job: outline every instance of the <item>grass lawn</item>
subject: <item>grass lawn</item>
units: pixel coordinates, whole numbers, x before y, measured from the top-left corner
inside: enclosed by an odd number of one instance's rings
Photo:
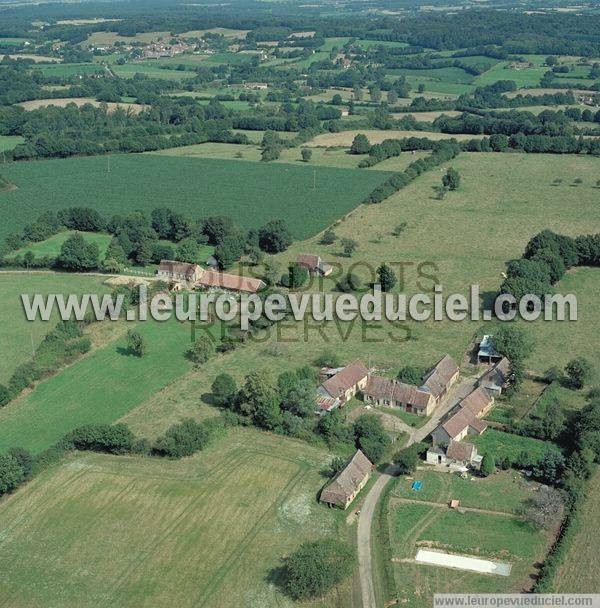
[[[571,537],[569,548],[555,574],[551,591],[555,593],[598,593],[598,583],[597,557],[600,540],[600,471],[597,470],[595,474],[589,482],[588,495],[581,509]]]
[[[423,485],[420,491],[413,491],[411,487],[412,481],[404,477],[400,477],[395,483],[392,495],[401,498],[434,502],[446,505],[452,499],[459,499],[461,506],[515,514],[519,511],[523,501],[530,497],[532,492],[537,488],[537,484],[523,479],[519,474],[509,470],[496,473],[486,478],[468,476],[465,480],[459,474],[422,470],[415,472],[414,478],[422,481]]]
[[[420,504],[395,502],[393,496],[390,502],[389,521],[392,544],[392,555],[398,560],[393,565],[396,588],[396,596],[402,604],[411,607],[430,607],[433,594],[458,592],[485,593],[519,592],[531,584],[530,576],[534,571],[534,564],[543,558],[549,541],[528,524],[514,517],[472,512],[460,512],[443,507]],[[484,575],[419,564],[412,561],[420,547],[432,548],[453,553],[460,553],[510,562],[513,566],[509,577]]]
[[[87,293],[104,293],[110,291],[102,282],[102,277],[51,273],[15,273],[1,272],[0,277],[0,305],[2,312],[0,319],[0,334],[5,354],[0,360],[0,384],[6,383],[17,366],[31,359],[33,349],[37,347],[43,338],[58,322],[58,314],[54,314],[49,322],[38,320],[29,323],[25,317],[20,296],[23,292],[29,294],[70,293],[80,294]]]
[[[429,421],[430,417],[422,416],[417,415],[412,413],[406,412],[398,408],[389,407],[381,406],[377,406],[376,409],[385,413],[395,416],[410,426],[415,428],[419,428],[425,424]]]
[[[69,603],[83,608],[100,605],[161,606],[228,608],[234,605],[277,607],[293,605],[273,582],[272,572],[281,566],[281,559],[305,540],[346,534],[343,512],[318,505],[315,498],[324,481],[319,472],[330,457],[327,453],[299,442],[248,429],[234,429],[226,437],[195,456],[178,461],[138,457],[117,457],[95,454],[75,454],[39,476],[3,502],[0,517],[2,544],[3,600],[15,608],[56,607]],[[350,605],[348,581],[321,602],[301,605],[344,608]]]
[[[149,353],[140,359],[128,353],[124,337],[96,350],[54,376],[39,383],[33,391],[12,402],[0,411],[0,424],[3,430],[0,440],[0,450],[19,445],[38,453],[53,444],[69,430],[87,423],[111,423],[159,391],[166,385],[185,373],[191,368],[191,364],[185,357],[185,352],[190,343],[190,326],[173,321],[164,323],[150,321],[138,324],[137,328],[146,339]]]
[[[489,427],[482,435],[476,436],[471,436],[470,441],[477,447],[478,453],[483,454],[489,452],[498,460],[505,458],[513,458],[522,452],[526,452],[533,458],[540,458],[549,451],[557,451],[558,449],[554,443],[529,437],[521,436],[497,430]]]
[[[356,207],[367,194],[388,176],[382,172],[369,172],[331,167],[319,167],[316,173],[316,190],[314,168],[304,163],[293,165],[187,158],[168,158],[163,155],[111,155],[109,174],[107,170],[107,158],[101,156],[15,163],[6,166],[3,174],[18,187],[0,194],[0,237],[18,229],[45,210],[85,204],[92,206],[109,218],[112,214],[143,209],[149,214],[153,208],[167,205],[194,218],[216,215],[228,215],[244,228],[256,228],[271,220],[285,218],[296,238],[306,238],[322,230],[341,216]]]
[[[19,144],[23,143],[24,139],[20,136],[8,136],[0,135],[0,152],[11,150]],[[0,166],[0,176],[2,169]]]
[[[65,240],[77,232],[62,232],[40,242],[32,243],[22,248],[11,253],[8,257],[11,258],[17,255],[23,255],[27,252],[32,252],[37,258],[47,256],[55,257],[59,255],[62,246]],[[110,234],[80,232],[86,242],[97,244],[100,252],[100,257],[103,257],[112,238]]]

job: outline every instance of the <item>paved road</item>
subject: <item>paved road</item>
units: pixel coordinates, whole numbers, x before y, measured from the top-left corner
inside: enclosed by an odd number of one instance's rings
[[[372,486],[362,505],[358,523],[357,537],[359,573],[363,608],[377,608],[372,575],[373,568],[372,563],[371,542],[373,518],[378,501],[386,485],[394,476],[396,467],[390,464]],[[465,379],[453,387],[441,407],[436,410],[429,421],[420,428],[412,431],[407,442],[407,446],[423,440],[437,427],[442,417],[446,414],[462,399],[474,389],[474,379]]]

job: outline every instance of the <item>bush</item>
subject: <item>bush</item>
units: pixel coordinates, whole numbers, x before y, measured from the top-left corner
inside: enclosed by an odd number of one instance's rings
[[[215,346],[212,340],[209,336],[203,334],[188,348],[187,355],[189,359],[198,365],[205,363],[215,352]]]
[[[121,423],[113,425],[102,424],[94,425],[86,425],[75,429],[66,434],[62,443],[65,448],[70,449],[86,450],[116,454],[123,454],[131,452],[134,441],[134,435],[127,425]]]
[[[353,549],[347,544],[334,539],[323,539],[311,542],[304,542],[285,562],[285,589],[290,596],[295,599],[304,599],[322,596],[338,583],[351,575],[355,564],[355,557]]]
[[[10,390],[5,386],[0,384],[0,407],[4,406],[5,405],[11,400],[12,396]]]
[[[198,422],[192,419],[186,419],[182,423],[171,426],[164,435],[157,439],[152,449],[153,454],[174,458],[180,458],[191,455],[203,449],[209,442],[214,434],[224,428],[224,424],[223,420],[217,419]]]
[[[13,490],[23,482],[24,478],[24,472],[18,460],[10,454],[0,454],[0,495],[4,494]]]

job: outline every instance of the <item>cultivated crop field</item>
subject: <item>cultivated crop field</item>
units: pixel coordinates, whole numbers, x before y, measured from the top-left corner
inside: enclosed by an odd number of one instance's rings
[[[106,156],[14,163],[6,166],[2,172],[17,188],[0,194],[0,238],[38,217],[43,210],[74,206],[92,206],[108,217],[113,214],[142,209],[150,213],[154,207],[168,206],[195,218],[217,215],[226,215],[234,218],[237,224],[246,228],[256,228],[271,220],[285,218],[296,239],[312,236],[358,205],[371,190],[387,178],[384,172],[370,172],[332,167],[315,168],[305,165],[270,164],[191,158],[168,158],[162,155],[111,155],[110,162]]]
[[[343,513],[319,505],[314,499],[324,480],[318,472],[330,459],[327,453],[304,443],[248,429],[234,429],[225,438],[193,457],[178,461],[149,458],[75,454],[41,475],[4,501],[0,522],[2,531],[0,564],[3,574],[3,602],[15,608],[52,608],[64,605],[65,599],[82,608],[102,605],[203,607],[226,608],[236,605],[270,608],[293,605],[280,591],[276,583],[281,560],[304,540],[344,533]],[[335,590],[326,606],[344,608],[350,605],[347,587]]]
[[[420,492],[407,491],[410,482],[404,478],[397,479],[389,503],[389,526],[396,595],[404,605],[418,607],[431,605],[433,593],[472,592],[517,592],[530,587],[534,564],[543,557],[549,543],[549,538],[515,515],[516,506],[531,496],[532,489],[510,478],[514,473],[502,473],[486,479],[468,480],[454,479],[454,475],[447,473],[417,473],[415,478],[423,480],[426,499],[419,496]],[[512,570],[508,577],[485,575],[414,563],[414,557],[420,547],[512,563]],[[448,508],[449,499],[458,499],[466,509],[462,512]],[[508,492],[509,496],[500,496],[501,492]]]

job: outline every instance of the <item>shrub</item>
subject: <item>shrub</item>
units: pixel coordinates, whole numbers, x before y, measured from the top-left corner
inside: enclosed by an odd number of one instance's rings
[[[9,454],[0,454],[0,495],[4,494],[11,491],[20,485],[24,479],[24,472],[18,460]]]
[[[305,542],[285,561],[285,589],[290,596],[295,599],[303,599],[321,597],[339,582],[351,575],[355,562],[354,550],[347,544],[334,539],[323,539],[311,542]]]
[[[191,455],[203,449],[208,443],[211,438],[211,434],[218,428],[223,428],[223,422],[219,420],[215,422],[209,421],[199,423],[192,419],[187,419],[182,422],[174,425],[169,428],[164,435],[157,439],[152,449],[153,454],[174,458],[180,458]]]
[[[134,440],[134,435],[127,425],[121,423],[113,425],[104,424],[90,425],[86,425],[75,429],[66,434],[62,442],[64,447],[72,449],[85,450],[100,452],[105,452],[115,454],[123,454],[131,452]]]
[[[215,352],[215,345],[210,337],[205,334],[203,334],[188,348],[187,355],[189,359],[198,365],[205,363]]]

